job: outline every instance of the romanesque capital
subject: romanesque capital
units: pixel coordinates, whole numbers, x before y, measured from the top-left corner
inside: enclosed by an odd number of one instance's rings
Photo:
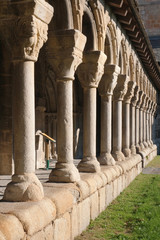
[[[134,106],[135,107],[138,101],[139,93],[139,88],[137,84],[134,89],[134,93],[132,99],[131,97],[131,102],[132,106]]]
[[[49,63],[51,64],[57,76],[57,80],[63,81],[66,80],[74,80],[74,75],[76,70],[78,66],[82,61],[82,56],[86,41],[86,38],[80,31],[72,29],[68,29],[70,30],[63,30],[57,31],[49,38],[48,43],[48,48],[49,50],[47,54],[48,54]]]
[[[130,78],[126,75],[121,74],[119,75],[118,76],[117,84],[116,86],[113,93],[113,100],[116,101],[122,101],[124,97],[127,92],[128,85],[129,79]]]
[[[143,91],[139,91],[139,94],[137,103],[136,107],[139,108],[140,108],[141,105],[144,92]]]
[[[133,96],[134,95],[134,91],[136,84],[134,81],[129,81],[128,84],[128,89],[126,95],[124,97],[124,102],[126,103],[130,103]]]
[[[83,57],[83,63],[79,66],[78,71],[78,76],[80,81],[83,88],[97,88],[104,72],[104,65],[107,58],[107,56],[101,51],[88,51],[90,52],[86,52]]]
[[[113,95],[113,91],[117,83],[118,74],[120,73],[120,67],[118,65],[110,64],[106,64],[104,68],[104,73],[98,87],[99,92],[101,96],[108,96]]]
[[[6,1],[4,4],[4,0],[0,5],[0,15],[1,29],[3,33],[8,45],[11,50],[13,55],[12,58],[13,61],[36,61],[38,57],[39,51],[47,39],[48,29],[48,25],[52,18],[53,14],[53,9],[46,1],[42,0],[33,0],[25,1],[19,0],[21,1],[15,0],[17,1]],[[23,6],[22,4],[23,1]]]

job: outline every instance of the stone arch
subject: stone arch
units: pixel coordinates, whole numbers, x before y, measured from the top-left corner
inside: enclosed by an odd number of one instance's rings
[[[86,5],[85,4],[84,11],[84,12],[82,20],[82,32],[87,38],[87,40],[84,51],[97,50],[98,46],[97,41],[97,34],[96,25],[93,14],[90,7]]]
[[[125,74],[128,75],[128,58],[126,45],[124,39],[122,39],[119,51],[119,57],[118,61],[119,59],[119,64],[118,64],[121,70],[121,74]]]
[[[105,20],[104,9],[101,4],[98,0],[94,1],[96,0],[89,0],[89,4],[92,10],[96,25],[98,41],[98,50],[103,51],[104,51],[105,34]]]
[[[112,22],[109,22],[109,23],[106,30],[105,48],[104,50],[107,56],[107,63],[110,64],[117,64],[117,59],[118,55],[117,52],[118,48],[117,43],[116,31],[114,26]]]
[[[129,71],[130,81],[134,81],[135,83],[135,67],[133,55],[131,52],[129,59]]]
[[[49,28],[55,31],[56,30],[69,29],[73,29],[74,25],[73,24],[73,18],[71,2],[67,0],[50,0],[49,3],[53,6],[54,10],[54,17],[52,19],[51,23],[49,24]]]
[[[143,71],[141,67],[140,72],[140,90],[143,91]]]
[[[140,86],[140,68],[138,60],[137,60],[136,64],[135,73],[135,79],[137,86]]]

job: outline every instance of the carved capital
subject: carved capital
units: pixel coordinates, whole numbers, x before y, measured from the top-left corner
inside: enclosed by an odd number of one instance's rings
[[[134,81],[129,81],[128,84],[128,89],[126,95],[124,97],[124,102],[126,103],[130,103],[131,101],[132,96],[134,95],[134,91],[136,84]]]
[[[113,91],[117,83],[117,79],[118,75],[120,72],[120,67],[116,65],[112,64],[106,64],[104,68],[104,73],[98,87],[99,92],[101,96],[106,96],[113,95]]]
[[[49,39],[48,41],[48,45],[50,50],[48,53],[48,60],[51,65],[56,73],[57,77],[57,80],[74,80],[74,75],[76,70],[78,66],[82,61],[82,56],[83,50],[86,42],[86,38],[80,31],[71,29],[69,30],[63,30],[55,32]]]
[[[0,12],[0,16],[2,27],[2,29],[5,28],[5,37],[11,50],[13,54],[13,61],[24,61],[28,60],[32,61],[36,61],[38,57],[39,51],[42,46],[47,39],[48,25],[53,15],[53,9],[48,3],[43,0],[30,0],[25,2],[21,0],[19,2],[18,0],[13,2],[13,1],[9,2],[8,0],[6,4],[1,3],[0,6],[1,11]],[[6,9],[6,15],[4,14]]]
[[[136,106],[137,102],[138,102],[139,92],[139,87],[136,85],[134,89],[134,94],[131,100],[131,102],[132,106]]]
[[[126,75],[119,74],[121,75],[118,75],[117,85],[116,86],[113,93],[113,100],[116,101],[122,101],[124,97],[127,92],[128,85],[129,79],[130,78]]]
[[[137,106],[135,107],[140,108],[141,105],[144,92],[143,91],[139,91],[139,95],[137,103]]]
[[[104,72],[104,64],[107,58],[105,54],[103,52],[99,51],[90,51],[85,53],[83,59],[83,63],[79,66],[78,71],[78,76],[80,81],[83,88],[97,88],[102,76]]]

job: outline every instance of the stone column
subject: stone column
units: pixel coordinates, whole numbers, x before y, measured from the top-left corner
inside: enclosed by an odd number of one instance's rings
[[[125,157],[130,157],[131,153],[130,146],[130,105],[131,99],[134,93],[134,90],[136,83],[132,81],[129,81],[128,84],[128,89],[126,95],[125,94],[123,102],[122,117],[122,129],[123,133],[122,138],[122,145],[123,153]]]
[[[83,88],[84,101],[83,102],[83,158],[79,164],[78,167],[79,171],[86,172],[96,172],[100,171],[100,165],[96,157],[96,94],[97,88],[103,74],[104,70],[104,64],[106,60],[106,56],[103,52],[99,51],[91,51],[84,54],[83,63],[79,66],[78,71],[78,76],[80,81]]]
[[[135,130],[136,136],[136,152],[139,153],[141,149],[140,144],[141,132],[142,128],[141,115],[140,108],[142,100],[143,95],[143,91],[139,91],[138,102],[137,100],[136,109],[136,132]]]
[[[48,26],[53,14],[53,10],[51,6],[44,1],[33,0],[23,3],[23,12],[22,9],[22,1],[15,1],[8,4],[9,8],[8,14],[12,13],[13,20],[11,24],[14,30],[14,35],[12,36],[12,43],[10,42],[13,52],[13,124],[14,146],[14,151],[15,173],[12,177],[12,181],[7,185],[3,199],[9,201],[37,201],[43,199],[43,189],[41,184],[35,174],[35,121],[34,78],[34,62],[37,60],[39,51],[43,44],[47,39],[47,34]],[[8,19],[11,16],[7,15]]]
[[[121,161],[125,160],[125,157],[123,153],[122,152],[122,101],[124,97],[127,92],[127,88],[129,79],[128,76],[120,74],[118,77],[117,85],[116,86],[113,93],[113,149],[112,154],[115,160],[117,161]]]
[[[143,122],[144,120],[143,125],[143,144],[146,149],[148,147],[147,140],[147,114],[148,102],[148,98],[146,95],[146,98],[144,102],[143,109]]]
[[[55,35],[50,38],[48,42],[48,48],[49,50],[48,55],[49,61],[53,68],[56,73],[57,79],[57,142],[57,151],[58,157],[57,162],[55,167],[50,174],[49,179],[50,181],[61,182],[75,182],[80,180],[80,176],[78,171],[73,162],[73,84],[74,76],[76,69],[82,60],[82,54],[86,41],[86,37],[82,33],[77,30],[63,30],[55,33]]]
[[[151,102],[150,98],[148,102],[147,115],[147,143],[149,147],[151,147],[150,138],[150,114],[151,106]]]
[[[110,64],[106,64],[105,69],[105,71],[101,81],[100,80],[99,88],[99,92],[101,96],[101,137],[100,154],[99,161],[101,165],[115,165],[115,161],[112,156],[111,154],[112,144],[112,99],[113,91],[117,83],[117,78],[120,71],[120,68],[116,65]]]
[[[145,136],[144,129],[144,110],[146,95],[143,93],[142,101],[140,107],[140,117],[139,115],[140,119],[139,131],[140,133],[140,147],[142,151],[144,148],[145,148],[143,143],[144,141],[144,134]]]
[[[152,126],[153,122],[153,108],[154,104],[152,100],[151,99],[151,103],[150,116],[150,140],[151,146],[153,146],[152,135],[152,128],[153,124]]]
[[[134,95],[131,100],[130,118],[131,119],[130,128],[130,142],[131,150],[131,154],[136,154],[136,145],[138,145],[139,135],[137,136],[136,134],[136,130],[137,126],[136,126],[137,124],[139,129],[139,109],[136,109],[136,105],[138,100],[139,90],[138,86],[136,86],[134,90]],[[136,142],[136,137],[137,137],[137,141]],[[137,110],[137,114],[136,112]],[[138,114],[138,118],[137,116]],[[139,130],[138,133],[139,134]]]

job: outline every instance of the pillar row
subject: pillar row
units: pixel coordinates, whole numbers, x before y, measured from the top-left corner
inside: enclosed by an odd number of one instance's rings
[[[140,90],[138,93],[138,100],[136,106],[136,128],[135,126],[136,130],[135,128],[136,146],[136,151],[138,154],[141,150],[141,149],[140,145],[142,136],[142,124],[141,117],[142,119],[140,108],[142,101],[143,95],[143,91]]]
[[[106,56],[103,52],[99,51],[90,51],[85,53],[83,59],[83,63],[79,66],[78,71],[78,76],[80,81],[83,88],[83,144],[83,158],[78,165],[78,167],[79,171],[86,172],[96,172],[100,171],[100,165],[96,157],[96,97],[97,93],[96,93],[98,85],[104,72],[104,64],[106,60]]]
[[[12,3],[8,4],[9,8],[8,14],[12,12],[12,18],[13,16],[11,27],[14,22],[15,35],[8,39],[10,45],[12,46],[13,58],[12,57],[13,65],[13,124],[14,146],[13,154],[15,165],[15,173],[12,177],[12,181],[7,185],[3,199],[9,201],[37,201],[42,199],[44,195],[42,186],[35,174],[35,103],[34,94],[35,96],[34,87],[34,63],[38,57],[39,51],[43,44],[47,39],[47,34],[48,26],[53,14],[53,10],[51,6],[44,1],[39,2],[38,0],[23,2],[23,6],[24,10],[22,15],[21,7],[22,1],[18,1],[17,3]],[[10,24],[7,23],[6,27]],[[38,9],[44,9],[41,11]],[[41,14],[42,12],[46,14]]]
[[[123,153],[122,152],[122,101],[124,97],[127,92],[128,83],[129,79],[127,75],[123,75],[121,73],[118,77],[117,85],[116,86],[113,93],[113,147],[112,154],[115,160],[118,161],[124,161],[125,159],[125,157]]]
[[[105,71],[101,81],[100,80],[99,88],[99,92],[101,96],[101,134],[100,151],[100,155],[99,159],[98,159],[101,165],[115,165],[115,161],[111,154],[112,146],[112,99],[113,91],[117,83],[117,78],[120,71],[120,68],[116,65],[110,64],[106,64],[105,69]]]
[[[144,147],[144,142],[145,131],[144,122],[145,124],[144,117],[144,108],[146,99],[146,95],[147,94],[143,93],[142,101],[140,107],[140,117],[139,115],[140,119],[139,131],[140,133],[140,149],[141,151],[144,150],[145,146]]]
[[[75,71],[78,66],[82,61],[82,54],[86,41],[86,37],[82,33],[77,30],[64,30],[62,31],[58,31],[49,39],[48,43],[50,51],[48,54],[49,61],[53,68],[56,73],[57,89],[57,151],[58,157],[57,162],[55,167],[50,174],[49,180],[53,182],[75,182],[80,180],[80,176],[78,171],[73,162],[73,83]]]

